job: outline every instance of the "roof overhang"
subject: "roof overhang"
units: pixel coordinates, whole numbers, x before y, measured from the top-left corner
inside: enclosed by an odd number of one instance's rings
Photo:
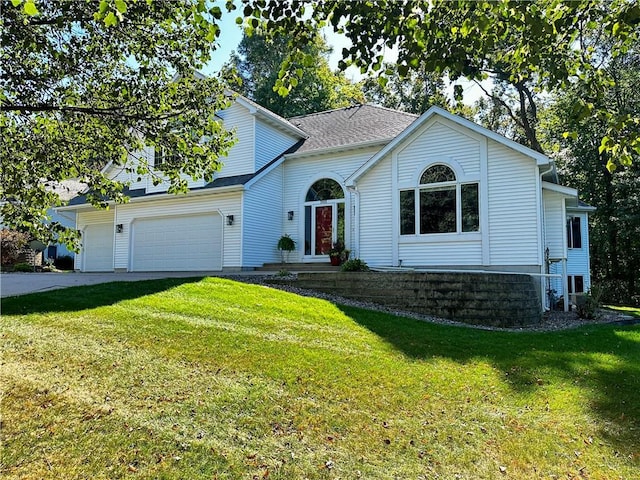
[[[597,208],[590,205],[585,204],[579,201],[578,200],[576,205],[567,205],[566,209],[569,211],[576,212],[593,212],[597,210]]]
[[[552,191],[563,195],[567,197],[574,198],[577,200],[578,196],[578,190],[568,187],[544,181],[542,183],[542,188],[546,190]]]
[[[285,158],[292,160],[317,156],[364,149],[371,148],[379,148],[383,147],[393,140],[393,138],[386,139],[378,139],[369,141],[336,146],[328,148],[316,149],[304,152],[296,152],[285,155]]]
[[[236,102],[248,110],[250,114],[259,117],[275,127],[299,138],[307,138],[310,136],[305,132],[298,128],[285,119],[277,115],[245,97],[235,92],[229,90],[225,93],[233,98]]]
[[[191,198],[197,196],[213,195],[222,193],[241,192],[245,190],[245,185],[231,185],[227,186],[210,188],[202,188],[189,190],[186,194],[174,194],[163,192],[153,193],[138,197],[130,197],[126,204],[134,204],[160,200]],[[61,206],[54,209],[56,211],[86,211],[96,209],[91,203],[83,203],[85,204]],[[106,203],[111,207],[117,204],[114,200]]]

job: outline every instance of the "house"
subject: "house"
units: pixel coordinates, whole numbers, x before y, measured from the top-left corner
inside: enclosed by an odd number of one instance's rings
[[[78,271],[236,271],[252,269],[281,259],[275,245],[284,233],[295,239],[297,246],[288,261],[306,263],[327,262],[332,243],[341,239],[354,257],[360,257],[372,267],[399,267],[527,273],[535,277],[542,293],[554,290],[557,297],[563,295],[568,280],[571,293],[589,289],[588,214],[591,208],[579,202],[576,190],[559,185],[554,163],[548,157],[435,106],[420,117],[376,106],[360,105],[297,117],[286,120],[239,95],[228,109],[217,113],[228,129],[235,129],[238,140],[212,182],[191,181],[188,195],[166,194],[167,184],[154,185],[149,178],[136,178],[120,167],[110,167],[108,174],[129,184],[130,203],[96,211],[79,196],[62,209],[77,212],[77,227],[83,234],[83,251],[75,258]],[[152,166],[163,158],[147,147],[141,157]]]

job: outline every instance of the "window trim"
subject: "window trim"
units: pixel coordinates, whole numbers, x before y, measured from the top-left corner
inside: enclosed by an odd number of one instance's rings
[[[579,250],[583,248],[583,236],[582,217],[575,215],[569,215],[567,218],[567,245],[568,249],[573,250]],[[579,242],[579,246],[575,246],[577,242],[574,234],[573,225],[577,221],[579,237],[578,238]]]
[[[437,237],[437,241],[449,241],[462,235],[474,241],[481,238],[482,229],[481,195],[480,180],[468,178],[460,174],[458,164],[451,165],[447,162],[440,161],[430,163],[420,170],[414,178],[415,186],[399,187],[395,199],[399,202],[398,217],[398,235],[400,239],[417,238],[424,240]],[[456,232],[443,232],[421,233],[420,196],[421,191],[434,191],[450,189],[455,186],[456,220]],[[478,229],[471,231],[463,231],[462,185],[477,185]],[[400,233],[402,229],[402,206],[400,200],[401,192],[414,191],[414,233],[404,234]],[[454,173],[455,181],[449,181],[424,184],[420,183],[426,171],[431,168],[440,165],[448,168]]]

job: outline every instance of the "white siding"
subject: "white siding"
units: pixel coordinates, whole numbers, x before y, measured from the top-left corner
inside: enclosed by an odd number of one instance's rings
[[[481,241],[476,238],[466,241],[455,241],[403,243],[399,243],[399,258],[402,262],[402,266],[413,266],[417,267],[422,266],[478,266],[482,264],[482,256]]]
[[[455,160],[464,171],[465,177],[478,177],[480,173],[480,142],[462,133],[459,127],[455,128],[443,120],[428,122],[409,145],[398,152],[398,184],[399,188],[415,187],[415,179],[429,164],[442,161]]]
[[[560,259],[564,258],[564,242],[566,219],[562,200],[563,196],[559,193],[543,189],[544,218],[545,242],[545,248],[549,248],[549,257],[552,259]]]
[[[229,108],[217,114],[224,120],[224,125],[227,130],[235,130],[235,134],[237,139],[236,143],[230,150],[228,156],[220,159],[224,164],[219,174],[220,177],[227,177],[251,173],[255,171],[254,151],[255,143],[255,117],[244,107],[234,102]]]
[[[255,129],[256,127],[255,138],[255,169],[256,171],[273,160],[297,142],[297,139],[259,120],[256,120]]]
[[[77,212],[76,222],[79,230],[80,229],[89,224],[100,223],[113,223],[114,215],[113,209],[107,210],[102,210],[94,209],[96,210],[85,211],[81,211]]]
[[[393,262],[393,229],[392,196],[391,178],[392,174],[392,163],[390,158],[386,157],[376,164],[358,183],[358,189],[360,193],[360,257],[371,266],[390,266]]]
[[[540,248],[538,244],[538,222],[540,213],[537,206],[537,179],[538,171],[535,160],[489,139],[488,152],[488,192],[490,255],[490,265],[540,265]]]
[[[112,166],[108,172],[108,176],[113,179],[124,183],[129,186],[130,189],[146,189],[149,182],[148,175],[140,175],[134,171],[128,173],[126,166]],[[145,147],[144,149],[129,155],[127,166],[134,168],[139,162],[143,162],[153,166],[154,151],[153,147]]]
[[[115,269],[130,269],[130,243],[131,223],[137,218],[143,218],[204,213],[209,212],[219,212],[223,218],[223,267],[241,267],[241,224],[242,220],[241,211],[241,192],[191,196],[182,195],[155,201],[132,202],[125,205],[117,205],[115,224],[123,224],[123,232],[116,234],[115,251]],[[234,225],[228,226],[225,220],[227,215],[234,215]]]
[[[284,216],[289,211],[294,211],[294,221],[284,221],[284,233],[289,234],[296,243],[296,249],[289,257],[291,262],[300,262],[304,253],[304,198],[308,189],[314,181],[325,177],[336,178],[344,186],[344,180],[376,153],[377,149],[363,149],[353,152],[296,159],[287,159],[284,164],[284,207],[281,212]],[[346,208],[350,211],[353,207],[350,193],[344,188],[345,192]],[[347,240],[347,249],[354,250],[353,237]]]
[[[266,263],[277,262],[281,260],[277,246],[277,242],[282,234],[284,213],[282,209],[283,193],[283,173],[284,167],[280,165],[265,175],[245,192],[243,207],[243,267],[256,267]],[[300,248],[299,241],[295,248]]]

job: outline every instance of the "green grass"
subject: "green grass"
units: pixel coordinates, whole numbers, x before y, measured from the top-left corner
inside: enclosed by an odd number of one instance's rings
[[[2,300],[2,450],[0,474],[3,478],[49,478],[278,479],[585,478],[594,479],[637,478],[640,467],[640,326],[592,326],[564,332],[542,333],[495,332],[429,324],[221,279],[170,279],[157,281],[96,285]]]
[[[640,318],[640,308],[634,307],[612,306],[607,305],[606,308],[618,311],[627,315],[634,316],[632,317]]]

